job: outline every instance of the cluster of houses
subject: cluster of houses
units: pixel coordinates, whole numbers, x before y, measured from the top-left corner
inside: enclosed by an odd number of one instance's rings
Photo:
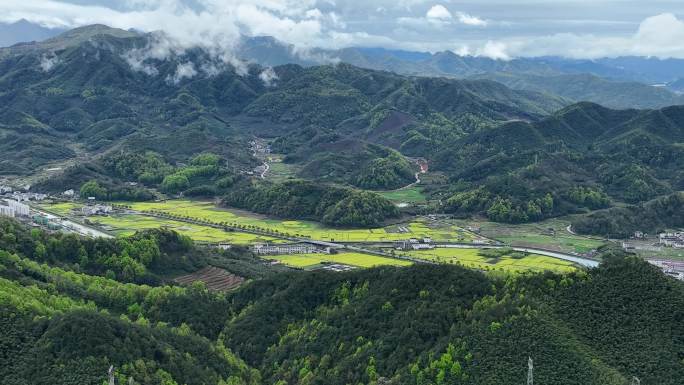
[[[30,214],[30,209],[28,205],[24,204],[19,201],[11,199],[5,199],[4,202],[0,202],[0,216],[15,218],[16,217],[28,217]]]
[[[295,254],[304,254],[323,253],[330,254],[331,250],[329,247],[324,249],[308,244],[277,244],[257,243],[252,246],[251,249],[256,255],[272,255]]]
[[[660,233],[658,239],[659,244],[666,247],[670,247],[680,249],[684,249],[684,232],[672,232],[670,233]]]
[[[113,209],[113,207],[112,206],[104,205],[90,205],[86,206],[83,206],[81,209],[83,216],[103,215],[107,215],[111,213]]]
[[[44,200],[48,197],[47,194],[27,192],[14,191],[10,188],[5,186],[0,186],[0,195],[4,195],[8,199],[10,199],[21,202],[26,201],[40,201]]]
[[[665,274],[679,280],[684,281],[684,262],[680,262],[676,261],[655,259],[651,259],[647,262],[662,269]]]
[[[435,248],[432,239],[428,237],[425,237],[420,240],[415,238],[411,238],[407,240],[397,241],[394,246],[396,250],[426,250]]]

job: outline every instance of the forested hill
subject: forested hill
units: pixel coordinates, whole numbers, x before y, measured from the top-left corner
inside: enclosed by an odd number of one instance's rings
[[[118,147],[153,150],[174,161],[183,161],[193,154],[209,150],[226,157],[235,165],[251,165],[247,141],[252,134],[286,136],[296,128],[311,127],[322,130],[338,130],[343,126],[346,131],[364,139],[367,130],[372,130],[394,109],[409,114],[410,120],[427,124],[441,123],[466,128],[512,119],[534,119],[566,105],[564,100],[532,92],[513,91],[498,83],[487,81],[462,81],[439,79],[418,79],[343,65],[306,68],[290,65],[269,69],[243,64],[236,67],[205,50],[197,48],[180,51],[163,51],[163,36],[145,35],[98,26],[90,26],[69,31],[45,42],[14,46],[0,51],[0,150],[4,155],[0,163],[0,174],[29,174],[49,163],[57,163],[104,152]]]
[[[496,72],[477,75],[472,78],[494,80],[514,89],[520,89],[554,94],[576,101],[588,101],[598,103],[613,108],[661,108],[667,106],[684,104],[684,97],[663,88],[636,82],[621,82],[608,80],[592,74],[547,74]]]
[[[173,385],[178,384],[416,384],[507,385],[525,382],[528,356],[534,360],[534,378],[540,383],[555,385],[628,385],[635,376],[644,384],[677,385],[684,372],[684,285],[640,259],[606,252],[601,267],[567,275],[539,274],[499,277],[448,265],[418,265],[407,268],[378,268],[344,273],[322,272],[293,272],[269,275],[228,293],[209,292],[201,284],[185,288],[157,283],[153,286],[120,282],[131,278],[114,272],[99,276],[108,262],[127,258],[111,258],[102,251],[125,252],[130,246],[143,250],[164,250],[164,257],[151,253],[150,269],[161,259],[173,258],[166,240],[183,240],[178,235],[153,232],[127,239],[80,242],[72,236],[21,230],[17,222],[0,221],[0,374],[5,385],[77,384],[100,385],[105,381],[108,368],[113,365],[120,383]],[[218,256],[224,260],[240,257],[235,254]],[[69,256],[81,254],[79,261]]]
[[[571,104],[565,99],[531,91],[516,91],[494,81],[412,77],[343,64],[306,67],[290,64],[269,68],[226,61],[206,50],[197,48],[159,53],[161,35],[144,35],[95,25],[74,30],[42,43],[22,45],[0,50],[0,176],[29,177],[28,182],[53,193],[77,188],[94,179],[108,190],[101,196],[108,199],[152,199],[149,191],[122,191],[121,184],[132,181],[168,194],[219,197],[229,194],[237,175],[246,175],[260,164],[248,143],[255,137],[267,138],[296,177],[320,184],[335,184],[359,189],[390,190],[411,184],[417,169],[408,157],[427,159],[436,184],[426,189],[433,205],[426,209],[463,215],[482,214],[495,221],[523,222],[611,207],[619,203],[637,204],[684,189],[684,107],[676,106],[653,110],[614,110],[587,102]],[[192,167],[198,155],[210,153],[217,155],[215,164]],[[47,169],[64,169],[62,176],[49,174]],[[137,164],[136,170],[122,170],[126,165]]]
[[[440,150],[435,158],[437,165],[449,169],[453,180],[462,184],[447,204],[453,212],[486,212],[491,219],[518,222],[565,213],[611,206],[611,200],[636,204],[684,189],[684,149],[681,144],[684,140],[684,107],[675,106],[657,110],[613,110],[590,103],[581,103],[566,108],[541,121],[531,123],[513,122],[491,129],[486,129],[456,140]]]

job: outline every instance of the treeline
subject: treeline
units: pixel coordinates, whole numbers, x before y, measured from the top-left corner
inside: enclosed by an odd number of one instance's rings
[[[329,225],[343,227],[372,227],[381,225],[385,220],[399,216],[398,209],[388,200],[374,193],[330,186],[308,181],[297,180],[280,183],[262,183],[254,182],[245,179],[235,186],[223,199],[223,205],[245,209],[259,213],[294,219],[307,219],[319,221]]]
[[[229,171],[222,166],[223,161],[218,155],[210,153],[204,153],[196,156],[191,159],[189,165],[177,169],[172,173],[166,176],[161,183],[160,187],[163,192],[174,194],[179,193],[189,196],[199,196],[212,197],[232,186],[234,177]]]
[[[646,232],[652,234],[668,229],[684,227],[684,193],[680,192],[650,201],[645,204],[636,206],[616,207],[582,216],[572,222],[573,230],[579,233],[596,235],[615,238],[626,238],[638,231]]]
[[[112,174],[125,180],[137,182],[147,185],[155,185],[161,183],[164,178],[173,172],[173,166],[169,165],[161,155],[150,151],[143,153],[121,151],[105,157],[102,162],[105,168],[111,172]]]
[[[79,192],[79,196],[84,199],[93,198],[103,201],[148,201],[154,199],[155,197],[154,193],[147,189],[133,186],[118,186],[104,187],[96,180],[91,180],[81,185]]]
[[[457,193],[446,200],[444,208],[446,212],[462,215],[467,215],[483,213],[491,220],[496,222],[519,223],[537,221],[550,216],[554,215],[554,200],[552,195],[548,193],[538,198],[520,201],[509,196],[504,197],[490,193],[485,187],[476,189]]]
[[[458,191],[445,200],[443,208],[446,212],[464,216],[478,214],[485,216],[492,221],[510,223],[518,223],[533,222],[556,216],[610,207],[611,201],[607,194],[597,187],[581,186],[564,187],[558,188],[552,184],[547,191],[527,187],[525,180],[513,175],[509,175],[505,177],[491,177],[485,184],[475,188],[468,184],[461,186],[458,182],[454,185]]]

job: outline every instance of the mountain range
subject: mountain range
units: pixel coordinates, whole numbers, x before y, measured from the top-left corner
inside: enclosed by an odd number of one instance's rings
[[[680,94],[684,89],[684,62],[680,59],[664,59],[640,57],[623,57],[588,60],[550,57],[515,58],[511,60],[498,60],[485,57],[463,56],[447,51],[431,53],[427,52],[394,50],[382,48],[351,47],[334,50],[315,48],[303,49],[268,36],[244,36],[233,53],[238,57],[265,66],[275,66],[287,64],[310,66],[342,62],[363,68],[389,71],[404,75],[461,78],[487,78],[501,82],[514,89],[531,90],[552,94],[576,101],[590,101],[614,108],[656,108],[679,104],[684,100]],[[22,20],[12,24],[0,24],[0,47],[30,41],[40,41],[56,36],[65,30],[57,28],[50,29]]]
[[[197,154],[211,152],[221,157],[236,176],[258,165],[248,143],[255,137],[268,138],[287,163],[297,167],[297,177],[323,183],[378,190],[394,189],[413,182],[411,166],[406,157],[425,158],[438,179],[428,187],[430,201],[438,205],[432,209],[468,215],[481,213],[496,221],[523,222],[606,207],[615,202],[637,204],[684,188],[683,107],[617,110],[589,102],[574,103],[573,99],[588,89],[572,79],[581,78],[590,84],[599,83],[614,91],[591,91],[603,97],[654,95],[638,91],[645,86],[637,83],[615,83],[589,75],[548,75],[569,86],[558,88],[574,98],[559,97],[544,91],[544,76],[509,76],[507,83],[523,82],[535,90],[515,89],[489,79],[408,76],[345,64],[311,65],[285,64],[273,67],[227,63],[200,48],[168,53],[166,57],[145,56],[156,36],[90,25],[38,43],[17,45],[0,51],[0,119],[1,151],[0,174],[17,177],[44,176],[50,168],[67,168],[61,177],[50,176],[43,188],[58,189],[77,188],[90,178],[117,184],[127,181],[105,169],[122,153],[154,152],[170,166],[154,167],[159,177],[144,179],[156,188],[175,165],[181,167]],[[504,81],[500,72],[481,76]],[[405,55],[405,60],[420,60],[420,56]],[[207,185],[201,191],[216,191]]]

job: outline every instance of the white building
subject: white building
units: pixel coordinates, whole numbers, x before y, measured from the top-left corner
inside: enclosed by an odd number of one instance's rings
[[[684,244],[684,232],[675,232],[673,233],[663,233],[659,234],[659,243],[667,247],[680,247],[679,244]]]
[[[67,197],[74,197],[75,193],[73,189],[70,189],[63,192],[63,195]]]
[[[252,247],[252,251],[256,254],[263,255],[296,254],[300,254],[321,253],[321,250],[320,250],[314,246],[305,244],[278,245],[260,244],[256,244]]]
[[[25,201],[35,200],[36,201],[41,201],[47,198],[47,194],[33,193],[28,193],[14,192],[12,195],[12,199],[13,199],[20,202]]]
[[[82,207],[82,214],[87,216],[98,215],[105,215],[111,213],[112,209],[113,209],[112,206],[100,205],[93,205],[89,206],[86,206]]]
[[[0,205],[0,216],[7,217],[11,217],[11,218],[15,217],[15,214],[14,209],[8,206]]]
[[[14,210],[14,215],[17,216],[21,216],[26,217],[30,215],[30,210],[29,206],[13,200],[7,200],[7,203],[10,208]]]

